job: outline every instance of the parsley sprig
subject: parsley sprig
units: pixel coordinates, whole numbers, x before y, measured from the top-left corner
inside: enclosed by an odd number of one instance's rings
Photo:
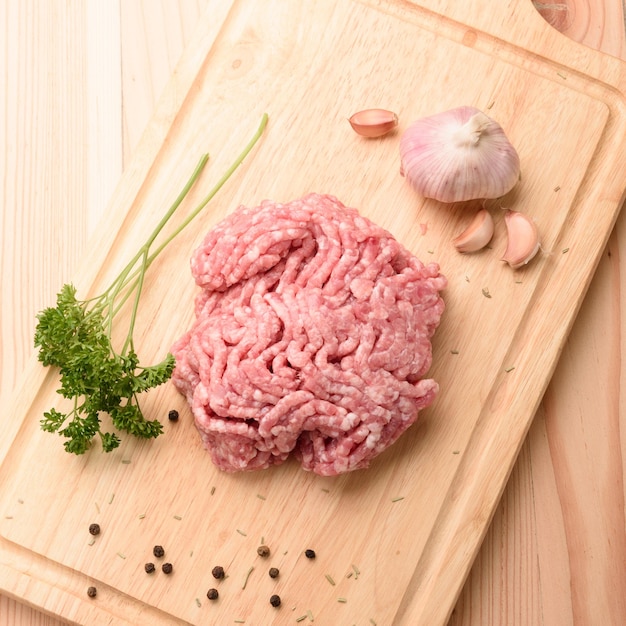
[[[268,117],[264,114],[256,133],[235,161],[204,199],[162,243],[154,247],[156,239],[191,189],[208,161],[208,155],[203,155],[184,188],[137,253],[101,295],[85,300],[78,299],[75,286],[66,283],[57,294],[56,307],[49,307],[38,313],[34,341],[39,360],[45,366],[58,366],[61,383],[57,393],[74,402],[68,413],[53,408],[45,412],[40,424],[44,431],[57,433],[64,438],[65,451],[79,455],[87,452],[97,434],[106,453],[120,446],[121,441],[118,433],[102,431],[101,414],[108,414],[115,429],[144,439],[155,438],[164,431],[159,420],[146,420],[139,405],[138,395],[169,380],[173,372],[176,360],[169,352],[161,362],[148,366],[142,366],[135,350],[133,335],[146,271],[164,248],[191,222],[218,192],[252,149],[265,129]],[[131,297],[132,304],[127,333],[119,350],[115,349],[111,340],[115,316]]]

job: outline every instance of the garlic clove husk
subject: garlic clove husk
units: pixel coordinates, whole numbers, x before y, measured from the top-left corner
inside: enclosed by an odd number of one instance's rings
[[[520,178],[520,160],[517,152],[498,123],[475,107],[463,106],[417,120],[403,132],[400,143],[401,172],[416,190],[425,197],[448,203],[501,197],[513,188]]]
[[[382,109],[366,109],[353,114],[348,120],[355,132],[363,137],[374,138],[383,136],[394,130],[398,125],[398,116],[393,112]]]
[[[479,210],[472,221],[466,229],[452,240],[452,243],[459,252],[464,253],[476,252],[484,248],[492,239],[494,232],[494,221],[489,211],[483,208]]]
[[[534,221],[526,215],[520,212],[511,210],[507,210],[505,217],[505,223],[508,237],[506,250],[501,260],[507,262],[513,269],[517,269],[527,264],[530,260],[536,256],[540,248],[540,244],[537,227]]]

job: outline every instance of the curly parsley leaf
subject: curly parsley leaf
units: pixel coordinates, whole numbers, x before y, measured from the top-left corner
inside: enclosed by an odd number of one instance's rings
[[[78,300],[76,287],[65,283],[57,295],[55,307],[49,307],[38,313],[34,341],[41,364],[58,368],[60,379],[59,395],[73,401],[73,408],[66,413],[53,408],[45,412],[40,422],[42,430],[63,436],[65,451],[78,455],[83,454],[90,448],[95,437],[99,436],[103,451],[110,452],[122,443],[118,434],[102,430],[101,415],[108,414],[115,429],[143,439],[157,438],[164,431],[160,421],[146,419],[139,405],[138,395],[171,379],[175,364],[173,355],[169,354],[158,364],[142,366],[134,348],[133,334],[145,273],[158,255],[200,212],[216,194],[239,166],[263,133],[269,117],[264,114],[256,133],[235,161],[204,199],[164,241],[153,250],[155,240],[189,192],[208,160],[208,155],[204,155],[184,188],[144,244],[103,294],[87,300]],[[128,299],[132,304],[129,325],[121,349],[114,348],[111,337],[114,318]]]

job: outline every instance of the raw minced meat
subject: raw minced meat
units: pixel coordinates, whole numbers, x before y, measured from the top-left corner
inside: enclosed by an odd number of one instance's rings
[[[171,347],[177,363],[172,380],[190,404],[199,433],[215,464],[225,471],[261,469],[284,461],[293,452],[304,468],[322,475],[334,475],[365,467],[415,422],[419,411],[432,403],[439,386],[425,375],[432,362],[431,340],[445,306],[439,293],[447,284],[436,263],[424,265],[389,233],[330,195],[311,194],[286,204],[266,200],[254,208],[239,207],[211,231],[191,259],[192,274],[201,289],[195,304],[196,323]]]

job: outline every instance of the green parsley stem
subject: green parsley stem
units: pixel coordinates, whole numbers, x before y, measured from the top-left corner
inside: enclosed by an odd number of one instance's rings
[[[182,222],[165,241],[164,241],[148,256],[147,251],[172,215],[180,205],[202,171],[209,157],[208,153],[203,155],[187,184],[138,253],[127,266],[123,282],[135,279],[128,290],[127,294],[120,299],[112,313],[113,318],[125,302],[131,291],[141,291],[142,280],[146,270],[169,243],[188,226],[215,196],[245,159],[263,133],[268,121],[268,114],[264,113],[258,128],[249,142],[233,163],[199,204]],[[128,276],[130,271],[143,255],[144,259],[141,267]],[[131,323],[134,324],[134,314]],[[138,301],[138,293],[135,300]],[[125,285],[121,284],[120,289]]]
[[[61,387],[56,391],[64,397],[74,399],[73,408],[64,413],[55,408],[45,412],[40,424],[44,431],[57,433],[65,438],[64,446],[67,452],[82,454],[89,448],[95,435],[99,434],[104,452],[108,452],[120,445],[118,434],[101,430],[100,413],[108,413],[115,428],[146,439],[158,436],[162,431],[162,424],[157,420],[146,420],[139,405],[138,394],[161,384],[171,377],[175,364],[173,355],[169,352],[160,364],[141,366],[134,348],[133,334],[146,271],[167,245],[197,216],[224,185],[255,145],[267,125],[268,115],[264,114],[255,134],[233,163],[208,194],[155,250],[150,251],[157,238],[197,181],[208,161],[208,154],[202,155],[190,178],[142,246],[103,293],[85,300],[77,299],[75,286],[65,284],[57,295],[57,305],[43,310],[37,316],[34,343],[39,349],[38,359],[46,366],[53,365],[60,369]],[[119,353],[112,346],[113,319],[131,296],[133,298],[127,334]]]

